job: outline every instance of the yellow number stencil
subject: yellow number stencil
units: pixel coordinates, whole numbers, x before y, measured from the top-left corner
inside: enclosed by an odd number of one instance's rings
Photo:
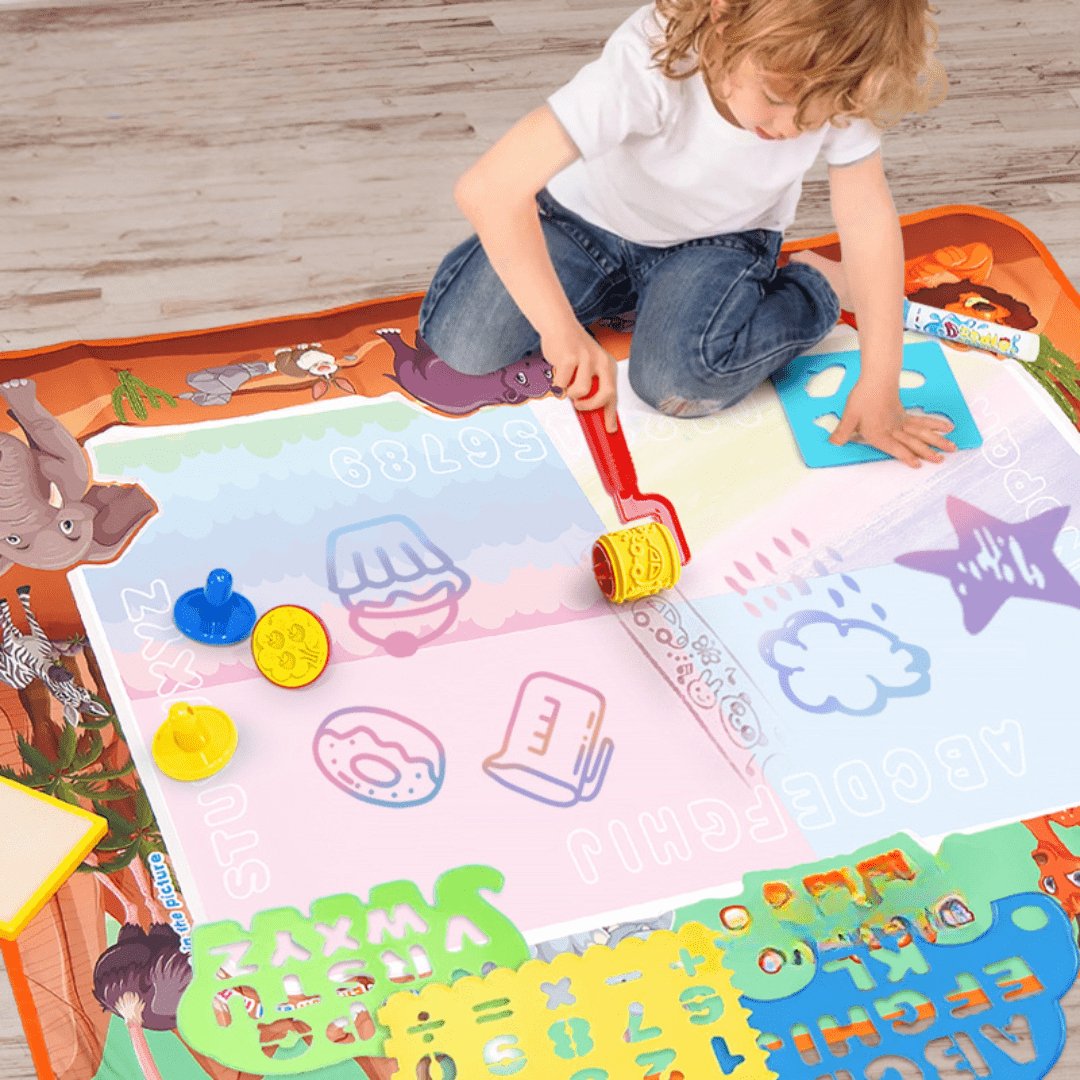
[[[741,1080],[774,1080],[746,1010],[740,1003],[713,932],[694,922],[675,932],[657,931],[644,940],[628,938],[613,949],[597,945],[581,956],[562,954],[549,963],[532,959],[516,971],[501,968],[482,978],[467,977],[449,986],[432,984],[417,994],[403,992],[393,995],[379,1011],[379,1021],[390,1029],[384,1052],[398,1061],[400,1078],[416,1077],[418,1064],[427,1060],[432,1078],[451,1075],[450,1062],[460,1078],[509,1077],[521,1072],[551,1080],[697,1080],[701,1077],[723,1075]]]
[[[307,686],[320,676],[329,662],[330,640],[326,628],[320,619],[307,609],[294,605],[282,605],[271,609],[258,619],[253,630],[251,642],[252,654],[259,671],[271,682],[278,686],[291,689]]]

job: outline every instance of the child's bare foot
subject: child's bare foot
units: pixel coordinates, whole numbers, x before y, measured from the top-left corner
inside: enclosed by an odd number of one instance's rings
[[[833,261],[810,251],[795,252],[791,257],[791,261],[803,263],[812,267],[822,273],[827,279],[840,301],[841,308],[846,311],[853,311],[852,300],[849,292],[846,274],[842,262]]]

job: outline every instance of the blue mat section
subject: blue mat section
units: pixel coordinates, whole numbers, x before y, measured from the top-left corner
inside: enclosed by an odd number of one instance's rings
[[[829,413],[841,417],[848,397],[858,378],[860,370],[860,352],[854,350],[798,357],[772,377],[804,462],[811,468],[845,465],[887,459],[888,455],[872,447],[853,442],[837,447],[829,442],[829,433],[815,422]],[[954,429],[949,436],[959,449],[971,449],[982,445],[982,438],[940,346],[935,342],[921,342],[904,347],[903,370],[923,375],[926,382],[915,388],[901,388],[900,396],[903,407],[946,416],[954,423]],[[814,376],[836,365],[843,367],[846,372],[837,391],[829,396],[811,397],[806,387]]]

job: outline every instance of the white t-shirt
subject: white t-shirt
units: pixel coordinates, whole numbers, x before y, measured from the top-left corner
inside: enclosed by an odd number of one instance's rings
[[[758,229],[783,230],[793,222],[804,176],[822,151],[829,165],[846,165],[872,154],[880,145],[880,131],[867,121],[854,119],[845,127],[829,125],[791,139],[770,141],[730,123],[716,110],[700,72],[685,80],[668,79],[651,60],[652,45],[663,38],[653,3],[636,10],[611,36],[599,57],[548,98],[548,104],[582,155],[549,182],[548,189],[556,200],[585,219],[634,243],[665,247],[700,237]]]

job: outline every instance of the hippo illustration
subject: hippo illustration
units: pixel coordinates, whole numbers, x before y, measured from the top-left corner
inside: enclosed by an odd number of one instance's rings
[[[446,414],[463,415],[471,413],[486,405],[501,404],[515,404],[527,399],[543,397],[551,391],[552,369],[539,355],[524,358],[492,373],[474,376],[457,372],[436,355],[418,334],[415,349],[404,342],[399,329],[385,328],[374,332],[393,348],[394,374],[387,376],[415,399]]]
[[[138,486],[92,484],[86,457],[76,440],[37,400],[35,382],[17,378],[0,384],[0,396],[8,405],[8,414],[23,432],[25,443],[13,434],[0,432],[0,574],[14,565],[42,570],[65,569],[83,561],[102,562],[112,559],[155,509],[153,501]]]

